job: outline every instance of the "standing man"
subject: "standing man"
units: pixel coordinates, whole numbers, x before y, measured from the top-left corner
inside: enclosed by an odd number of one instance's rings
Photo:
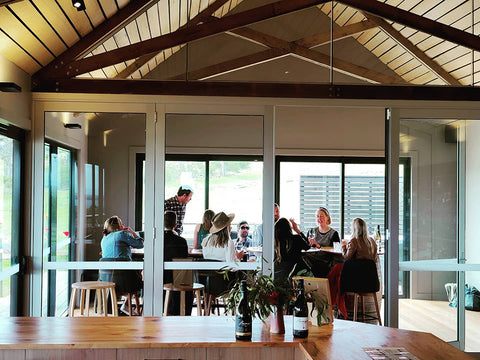
[[[165,200],[164,205],[164,210],[170,210],[175,212],[176,216],[176,226],[175,230],[179,236],[183,231],[183,221],[185,216],[186,208],[187,203],[191,200],[193,193],[192,187],[185,185],[181,185],[177,192],[177,195]]]

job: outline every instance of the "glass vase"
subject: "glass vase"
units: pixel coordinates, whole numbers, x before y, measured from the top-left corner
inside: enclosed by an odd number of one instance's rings
[[[270,318],[270,332],[276,334],[284,334],[285,332],[284,317],[283,307],[279,306],[275,308],[275,310],[271,313]]]

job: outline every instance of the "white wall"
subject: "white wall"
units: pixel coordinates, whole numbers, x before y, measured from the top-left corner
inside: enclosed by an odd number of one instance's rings
[[[18,93],[0,92],[0,119],[24,129],[30,129],[31,125],[31,120],[32,99],[30,91],[30,76],[0,54],[0,82],[14,82],[22,88],[22,91]]]

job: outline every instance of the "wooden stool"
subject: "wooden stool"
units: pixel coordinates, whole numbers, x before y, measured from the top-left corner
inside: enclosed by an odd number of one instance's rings
[[[75,302],[77,291],[80,291],[80,314],[84,317],[84,310],[87,309],[86,316],[89,316],[90,298],[90,290],[96,290],[97,301],[99,301],[103,308],[104,316],[108,316],[107,305],[107,298],[108,294],[107,290],[109,290],[111,298],[112,312],[112,316],[118,316],[117,307],[117,302],[115,290],[115,283],[102,281],[85,281],[72,284],[72,290],[69,307],[69,316],[73,317],[74,315]]]
[[[135,314],[138,316],[142,316],[143,312],[143,305],[140,304],[140,298],[137,293],[122,293],[124,294],[119,294],[119,296],[124,296],[126,297],[124,305],[125,304],[128,306],[129,312],[128,311],[129,316],[132,316],[132,298],[135,299],[136,308],[135,309]]]
[[[170,291],[180,291],[180,315],[185,317],[185,291],[193,291],[197,300],[197,315],[202,316],[201,295],[202,290],[204,298],[205,299],[204,285],[196,283],[193,284],[193,286],[183,285],[175,286],[171,283],[164,285],[164,291],[166,291],[164,306],[164,310],[163,315],[168,317],[168,306],[170,298]]]
[[[364,297],[368,296],[372,296],[374,303],[378,322],[381,327],[382,325],[381,318],[377,298],[377,294],[373,292],[369,293],[364,293],[348,292],[350,293],[346,293],[346,295],[353,295],[354,297],[354,308],[353,321],[357,321],[358,305],[358,300],[360,297],[360,300],[362,308],[362,318],[365,323],[365,314],[366,316],[365,310]]]

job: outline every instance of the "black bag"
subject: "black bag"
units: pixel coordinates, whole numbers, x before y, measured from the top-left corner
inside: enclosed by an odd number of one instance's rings
[[[480,311],[480,291],[475,288],[476,287],[469,288],[468,285],[465,285],[465,307],[467,310]]]

